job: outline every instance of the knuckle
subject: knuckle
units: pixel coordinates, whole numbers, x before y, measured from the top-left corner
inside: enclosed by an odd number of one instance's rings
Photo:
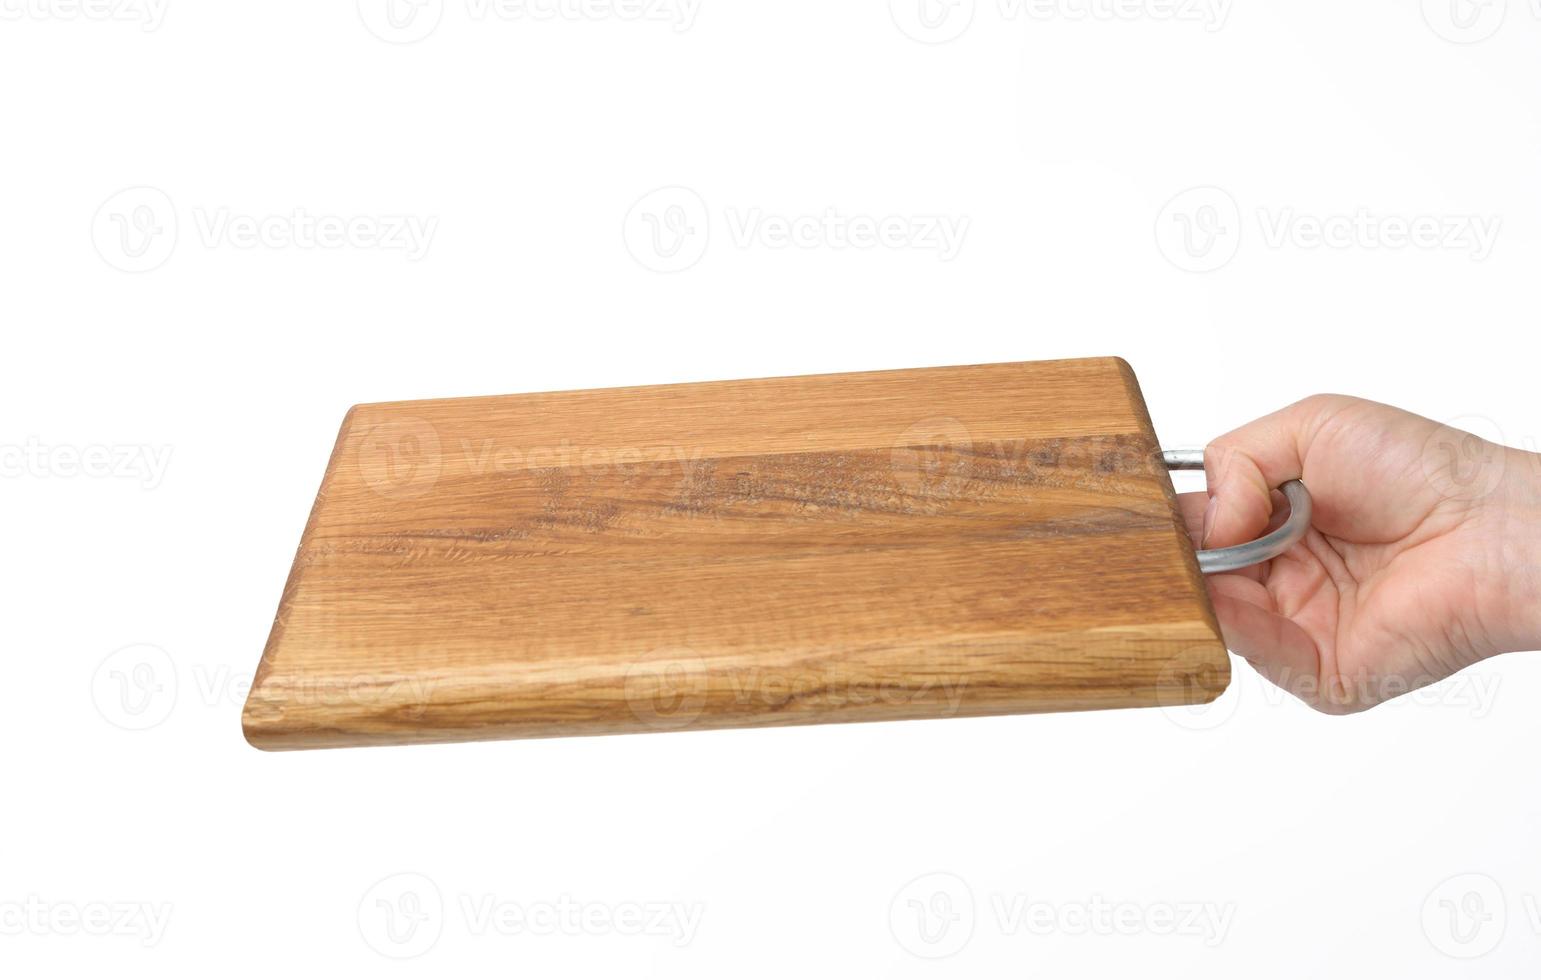
[[[1295,403],[1294,408],[1313,414],[1340,410],[1349,406],[1364,401],[1356,397],[1338,393],[1320,392],[1308,396]]]

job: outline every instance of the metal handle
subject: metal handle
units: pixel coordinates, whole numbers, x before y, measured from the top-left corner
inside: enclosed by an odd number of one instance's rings
[[[1302,538],[1310,526],[1312,507],[1311,497],[1303,483],[1297,479],[1285,482],[1280,487],[1290,506],[1290,515],[1278,529],[1256,540],[1225,548],[1197,551],[1199,570],[1205,574],[1231,571],[1260,563],[1282,554]],[[1203,470],[1203,450],[1175,450],[1162,452],[1163,461],[1169,470]]]

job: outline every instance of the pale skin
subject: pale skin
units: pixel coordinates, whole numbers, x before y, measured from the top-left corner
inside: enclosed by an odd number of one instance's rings
[[[1216,548],[1255,538],[1280,521],[1288,506],[1274,488],[1287,480],[1301,478],[1314,498],[1312,528],[1291,550],[1263,565],[1206,579],[1227,646],[1272,681],[1320,710],[1336,714],[1357,711],[1434,682],[1498,653],[1541,649],[1541,456],[1494,443],[1392,407],[1342,395],[1316,395],[1240,428],[1212,442],[1205,452],[1207,493],[1181,494],[1178,499],[1196,546]]]

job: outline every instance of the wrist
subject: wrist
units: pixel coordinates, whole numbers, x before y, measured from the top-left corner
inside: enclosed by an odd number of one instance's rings
[[[1510,448],[1506,452],[1502,482],[1494,501],[1499,510],[1495,528],[1499,542],[1498,583],[1505,606],[1502,642],[1504,652],[1541,649],[1541,455]]]

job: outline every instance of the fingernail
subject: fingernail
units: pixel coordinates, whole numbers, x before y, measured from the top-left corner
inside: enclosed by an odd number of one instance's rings
[[[1206,506],[1203,518],[1201,546],[1207,548],[1213,524],[1218,508],[1219,501],[1217,497],[1210,497]]]

